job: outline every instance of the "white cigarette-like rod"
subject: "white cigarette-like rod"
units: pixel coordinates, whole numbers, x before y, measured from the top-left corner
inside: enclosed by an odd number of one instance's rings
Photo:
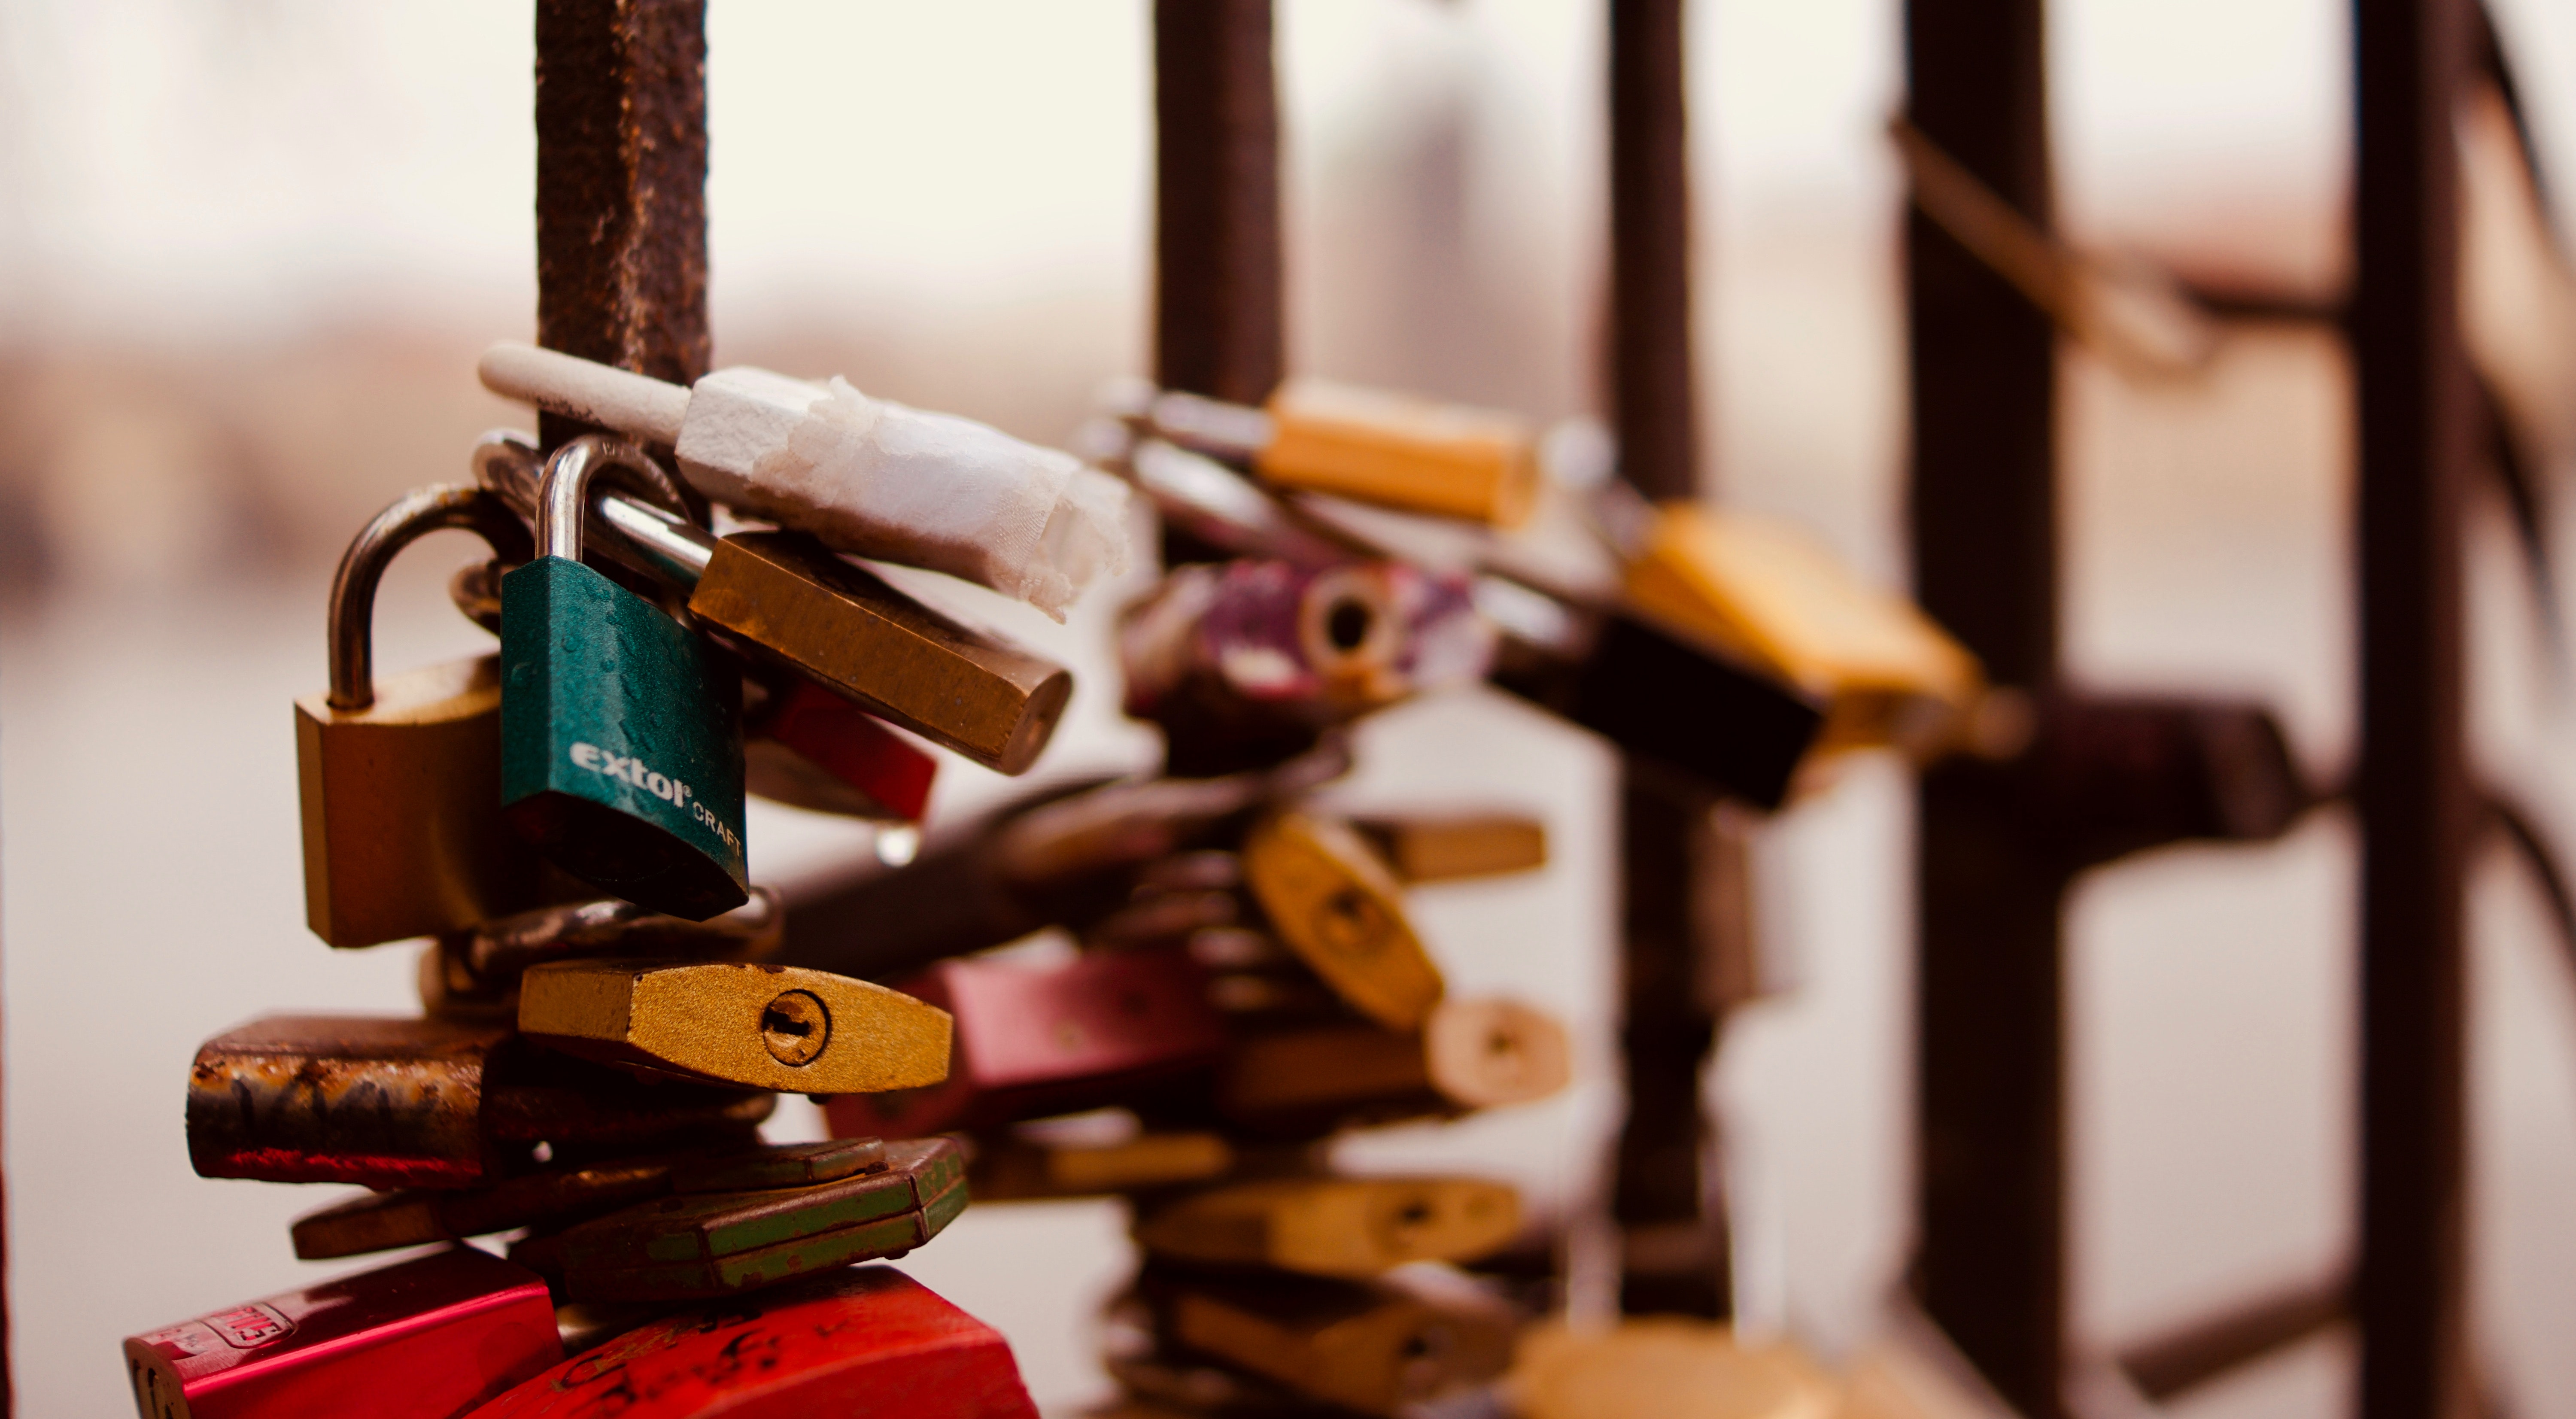
[[[1126,569],[1125,485],[1061,452],[1028,444],[981,423],[867,397],[836,377],[822,386],[746,366],[716,371],[687,389],[559,353],[506,342],[485,352],[480,377],[493,392],[675,449],[682,476],[712,499],[814,535],[836,550],[943,571],[1028,601],[1056,618],[1094,577]]]

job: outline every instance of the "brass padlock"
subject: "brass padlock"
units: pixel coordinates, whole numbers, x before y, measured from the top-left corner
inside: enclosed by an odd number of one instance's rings
[[[933,1086],[948,1077],[952,1021],[945,1010],[885,987],[820,971],[764,964],[615,958],[553,961],[531,967],[520,976],[519,1030],[551,1048],[651,1076],[816,1094],[868,1093]]]
[[[1432,1010],[1419,1031],[1397,1032],[1362,1024],[1331,1024],[1261,1033],[1237,1039],[1217,1078],[1219,1110],[1242,1126],[1275,1135],[1321,1135],[1337,1128],[1428,1116],[1451,1115],[1540,1099],[1563,1087],[1571,1075],[1564,1027],[1535,1008],[1504,1000],[1445,1000]]]
[[[1509,1364],[1515,1327],[1507,1307],[1463,1286],[1435,1291],[1422,1282],[1362,1282],[1281,1276],[1231,1283],[1149,1276],[1140,1289],[1155,1303],[1162,1333],[1174,1342],[1257,1374],[1300,1394],[1367,1414],[1383,1415],[1501,1375]]]
[[[1501,526],[1518,525],[1535,506],[1541,487],[1537,429],[1516,415],[1308,379],[1282,383],[1259,411],[1187,394],[1166,394],[1150,407],[1152,431],[1205,452],[1249,462],[1266,482],[1284,488],[1327,493],[1412,511],[1473,519]]]
[[[1416,1261],[1462,1261],[1491,1253],[1508,1243],[1520,1224],[1518,1195],[1508,1186],[1476,1179],[1421,1177],[1306,1177],[1243,1181],[1197,1191],[1145,1207],[1136,1225],[1136,1240],[1152,1255],[1169,1260],[1221,1267],[1265,1267],[1311,1275],[1363,1278]]]
[[[331,689],[295,702],[308,926],[330,945],[349,948],[450,931],[537,903],[540,890],[538,859],[507,830],[500,816],[499,657],[488,655],[375,679],[369,619],[378,582],[393,556],[417,537],[445,527],[474,531],[504,560],[525,562],[532,553],[531,535],[502,500],[482,488],[434,487],[407,494],[374,518],[345,552],[332,589],[329,623]]]
[[[1205,1132],[1145,1133],[1105,1142],[1067,1142],[1017,1137],[978,1142],[970,1165],[969,1181],[978,1202],[1061,1199],[1138,1192],[1215,1179],[1228,1173],[1235,1164],[1235,1151],[1221,1135]]]
[[[1655,509],[1625,572],[1626,596],[1640,610],[1768,670],[1828,706],[1818,750],[1891,745],[1923,755],[1954,744],[1985,685],[1977,659],[1906,599],[1869,586],[1820,546],[1784,523],[1685,503],[1670,503]]]
[[[1352,826],[1372,845],[1389,868],[1406,883],[1437,882],[1524,872],[1544,867],[1548,857],[1545,825],[1536,818],[1505,812],[1460,812],[1395,815],[1375,814],[1354,820]]]
[[[1338,818],[1309,809],[1273,812],[1254,826],[1242,852],[1245,879],[1279,939],[1350,1005],[1392,1031],[1419,1027],[1443,995],[1443,980],[1407,920],[1395,877],[1354,829]]]

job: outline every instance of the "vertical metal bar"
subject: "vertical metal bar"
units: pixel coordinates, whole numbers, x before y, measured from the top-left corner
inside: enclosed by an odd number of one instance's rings
[[[1644,763],[1622,765],[1620,825],[1623,1007],[1621,1037],[1627,1110],[1616,1149],[1611,1212],[1622,1234],[1622,1309],[1719,1317],[1731,1312],[1726,1231],[1718,1187],[1708,1174],[1714,1133],[1700,1085],[1718,1033],[1716,1006],[1701,985],[1692,897],[1714,804]],[[1689,203],[1682,0],[1611,0],[1609,48],[1611,275],[1608,376],[1622,475],[1651,500],[1690,498],[1698,487],[1690,302]]]
[[[1157,157],[1156,371],[1162,386],[1252,405],[1264,401],[1285,374],[1277,116],[1270,0],[1158,0],[1154,8]]]
[[[2453,120],[2472,35],[2463,0],[2356,0],[2355,35],[2357,281],[2352,308],[2358,428],[2358,545],[2362,748],[2356,797],[2362,833],[2360,1256],[2353,1303],[2361,1341],[2359,1411],[2372,1419],[2437,1419],[2463,1403],[2463,852],[2472,810],[2464,773],[2462,703],[2461,485],[2472,450],[2476,413],[2457,323],[2457,164]]]
[[[2007,810],[1968,779],[1934,770],[1921,785],[1918,837],[1918,1250],[1914,1281],[1926,1309],[2010,1403],[2035,1419],[2062,1414],[2064,1231],[2062,876],[2040,859]],[[1920,602],[1979,656],[2000,685],[2038,687],[2054,678],[2057,656],[2054,336],[2042,315],[1917,210],[1905,227],[1912,397],[1911,548]],[[2051,215],[2041,0],[1907,0],[1906,27],[1910,122],[2027,216],[2045,226]]]
[[[704,0],[537,0],[536,19],[538,339],[545,346],[674,382],[691,383],[710,368],[705,182],[707,167]],[[578,424],[545,414],[539,428],[549,447],[585,430]]]

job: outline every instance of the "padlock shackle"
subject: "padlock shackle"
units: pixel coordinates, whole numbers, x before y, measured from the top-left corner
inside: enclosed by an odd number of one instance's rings
[[[711,561],[718,541],[687,516],[688,506],[676,481],[647,456],[644,460],[655,488],[653,503],[602,487],[589,492],[590,533],[606,529],[612,536],[611,554],[687,592],[693,589]],[[542,473],[536,441],[521,432],[503,429],[487,432],[477,443],[471,462],[479,483],[499,494],[532,522],[538,519]]]
[[[536,527],[537,556],[580,560],[585,515],[597,501],[600,517],[654,563],[676,561],[669,574],[692,585],[712,557],[714,540],[686,522],[665,517],[649,505],[621,498],[615,511],[604,505],[609,493],[603,488],[595,499],[591,488],[606,475],[649,497],[677,489],[670,476],[642,450],[609,436],[593,434],[568,441],[549,459],[538,488]]]
[[[524,563],[533,554],[529,532],[503,499],[486,488],[442,485],[409,492],[378,514],[349,545],[335,576],[328,612],[329,677],[328,705],[335,710],[360,711],[374,704],[371,622],[375,596],[385,568],[399,551],[428,532],[446,529],[472,531],[482,538],[501,562]]]

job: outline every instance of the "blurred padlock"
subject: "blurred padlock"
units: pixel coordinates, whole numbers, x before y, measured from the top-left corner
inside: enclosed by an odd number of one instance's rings
[[[1443,981],[1405,915],[1398,884],[1382,860],[1346,822],[1317,810],[1276,811],[1257,822],[1246,839],[1242,854],[1245,878],[1278,938],[1348,1004],[1392,1031],[1419,1027],[1443,996]]]
[[[378,582],[393,556],[417,537],[445,527],[474,531],[505,561],[524,562],[531,553],[528,533],[502,501],[485,490],[441,486],[410,493],[375,517],[348,548],[335,578],[330,605],[330,691],[296,701],[296,725],[308,926],[331,945],[349,947],[455,930],[539,901],[538,859],[503,826],[499,803],[501,690],[498,657],[488,655],[378,680],[373,675],[370,622]]]
[[[1147,1191],[1220,1178],[1234,1167],[1236,1153],[1224,1137],[1210,1132],[1140,1132],[1125,1138],[1096,1142],[1007,1136],[976,1142],[968,1180],[977,1201],[1048,1200]]]
[[[1503,1106],[1540,1099],[1563,1087],[1571,1075],[1564,1027],[1537,1009],[1505,1000],[1444,1000],[1432,1009],[1419,1031],[1392,1031],[1365,1024],[1330,1024],[1255,1034],[1234,1040],[1215,1080],[1218,1109],[1240,1126],[1271,1134],[1313,1137],[1345,1127]]]
[[[1783,523],[1688,503],[1671,503],[1651,510],[1624,575],[1628,601],[1639,610],[1762,668],[1828,707],[1818,750],[1892,745],[1922,756],[1955,743],[1983,685],[1982,669],[1972,655],[1905,598],[1869,586],[1825,550]]]
[[[753,795],[809,810],[900,823],[917,822],[925,811],[937,767],[937,759],[845,698],[801,678],[781,677],[746,721],[746,786]]]
[[[1388,561],[1355,562],[1315,569],[1273,559],[1180,566],[1122,615],[1118,643],[1126,682],[1125,713],[1160,724],[1169,738],[1167,772],[1197,777],[1275,762],[1308,749],[1321,732],[1420,693],[1473,683],[1491,662],[1492,631],[1474,612],[1467,578]]]
[[[1164,394],[1149,407],[1153,432],[1207,453],[1248,462],[1266,482],[1284,488],[1327,493],[1397,508],[1510,526],[1525,520],[1541,491],[1537,430],[1519,416],[1309,379],[1283,383],[1258,410],[1182,393]]]
[[[1416,1261],[1462,1261],[1504,1247],[1520,1225],[1518,1197],[1511,1187],[1476,1179],[1420,1177],[1299,1177],[1236,1182],[1190,1192],[1144,1207],[1135,1226],[1136,1240],[1152,1255],[1169,1261],[1228,1268],[1259,1267],[1319,1276],[1366,1277]]]
[[[1535,817],[1509,812],[1410,813],[1406,814],[1368,814],[1351,822],[1398,878],[1409,884],[1469,879],[1537,870],[1547,863],[1547,838],[1544,823]]]
[[[638,1150],[742,1139],[775,1108],[772,1094],[636,1081],[621,1072],[529,1048],[505,1026],[432,1019],[286,1016],[263,1019],[202,1044],[192,1065],[186,1115],[190,1161],[200,1175],[284,1182],[348,1182],[376,1188],[475,1186],[529,1168],[539,1143],[558,1155],[585,1148],[625,1146]]]
[[[538,1275],[475,1249],[459,1247],[292,1291],[129,1338],[123,1343],[127,1370],[141,1419],[455,1419],[559,1362],[562,1352],[548,1291]]]
[[[643,957],[553,961],[531,967],[520,978],[518,1025],[523,1035],[554,1049],[650,1076],[815,1094],[848,1094],[929,1087],[948,1077],[951,1025],[946,1011],[886,987],[814,970],[756,963],[654,961]]]
[[[1940,1394],[1960,1407],[1900,1405],[1891,1414],[1872,1402],[1889,1396],[1845,1392],[1833,1375],[1789,1338],[1741,1344],[1730,1326],[1679,1316],[1631,1316],[1607,1327],[1576,1327],[1553,1321],[1524,1332],[1507,1383],[1518,1413],[1534,1419],[1809,1419],[1835,1414],[1850,1419],[1926,1419],[1933,1414],[1990,1415],[2010,1411],[1987,1408],[1964,1395]]]
[[[911,1093],[840,1097],[825,1105],[835,1133],[844,1136],[916,1136],[962,1128],[978,1128],[1124,1102],[1138,1089],[1214,1062],[1225,1046],[1221,1023],[1206,997],[1206,975],[1183,951],[1155,949],[1084,954],[1059,964],[1035,967],[1006,962],[949,961],[904,984],[905,991],[945,1008],[956,1018],[954,1069],[945,1084]]]
[[[1157,1312],[1160,1331],[1168,1341],[1250,1371],[1302,1395],[1366,1414],[1384,1415],[1496,1377],[1509,1366],[1515,1326],[1507,1307],[1463,1285],[1436,1289],[1419,1281],[1355,1281],[1283,1276],[1228,1282],[1148,1274],[1138,1288]]]
[[[565,1296],[582,1301],[669,1301],[732,1295],[856,1261],[899,1256],[937,1234],[968,1204],[963,1155],[955,1139],[937,1138],[888,1143],[880,1165],[843,1178],[800,1187],[673,1195],[587,1221],[561,1232],[534,1236],[513,1247],[511,1258],[548,1276]]]
[[[890,1267],[868,1266],[833,1271],[745,1296],[733,1296],[647,1322],[557,1366],[476,1411],[472,1419],[653,1419],[810,1419],[814,1416],[913,1413],[971,1419],[1037,1419],[1004,1337]]]
[[[1032,766],[1053,733],[1072,692],[1071,675],[1060,665],[1019,648],[1000,635],[929,607],[799,533],[752,531],[718,538],[646,502],[605,490],[587,499],[603,549],[641,567],[687,595],[690,614],[776,666],[1001,773],[1018,774]],[[515,435],[492,434],[476,447],[477,476],[508,499],[523,500],[533,454]]]
[[[872,1138],[783,1145],[745,1144],[730,1148],[624,1158],[582,1166],[554,1167],[481,1188],[371,1192],[299,1217],[290,1228],[297,1257],[312,1260],[453,1240],[528,1227],[553,1228],[673,1192],[695,1193],[809,1186],[853,1175],[882,1163],[884,1145]]]
[[[729,660],[667,614],[579,561],[586,486],[605,469],[641,484],[653,466],[641,453],[594,434],[568,442],[551,460],[541,488],[535,559],[503,578],[502,802],[510,825],[557,864],[606,891],[674,916],[703,920],[746,901],[739,677]]]

